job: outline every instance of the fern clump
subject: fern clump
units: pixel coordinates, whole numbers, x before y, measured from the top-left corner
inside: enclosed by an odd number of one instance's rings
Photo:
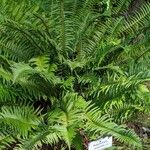
[[[150,79],[149,52],[149,26],[150,2],[145,2],[133,13],[128,12],[129,8],[131,4],[131,0],[110,1],[102,0],[101,2],[94,0],[79,1],[67,0],[50,1],[34,0],[1,0],[0,13],[0,114],[0,149],[5,149],[10,148],[23,150],[24,149],[42,149],[46,145],[48,149],[70,149],[82,150],[87,144],[87,142],[103,136],[113,136],[115,147],[117,142],[123,147],[128,147],[132,149],[142,149],[142,142],[138,135],[131,129],[126,126],[126,123],[130,121],[140,113],[145,114],[149,113],[150,100],[149,90],[146,84]]]

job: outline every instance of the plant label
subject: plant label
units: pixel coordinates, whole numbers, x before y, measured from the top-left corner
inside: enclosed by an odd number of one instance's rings
[[[109,137],[102,138],[98,140],[90,142],[88,146],[88,150],[105,150],[103,149],[108,148],[112,146],[112,137],[113,136]]]

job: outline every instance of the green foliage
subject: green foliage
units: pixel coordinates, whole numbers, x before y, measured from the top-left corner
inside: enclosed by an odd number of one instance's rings
[[[35,129],[39,124],[41,120],[39,117],[36,116],[41,113],[37,111],[32,108],[31,108],[27,105],[28,106],[18,107],[19,106],[15,107],[2,107],[1,110],[1,115],[0,113],[1,119],[0,117],[1,123],[10,125],[16,132],[20,134],[20,136],[24,136],[23,137],[28,135],[28,133],[31,129]]]
[[[145,3],[137,10],[133,14],[127,13],[131,4],[131,0],[110,1],[104,0],[100,2],[96,0],[76,1],[70,0],[46,1],[38,0],[11,0],[2,0],[0,8],[0,101],[0,144],[0,149],[6,149],[13,145],[14,149],[41,149],[46,143],[51,148],[57,147],[58,148],[83,150],[84,139],[93,140],[100,137],[112,135],[117,141],[130,148],[138,148],[142,149],[141,140],[133,131],[125,126],[126,122],[130,121],[139,113],[148,113],[150,104],[149,91],[145,84],[150,80],[149,51],[149,23],[150,3]]]

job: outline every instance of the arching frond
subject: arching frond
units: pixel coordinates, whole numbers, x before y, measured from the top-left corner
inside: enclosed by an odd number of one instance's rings
[[[0,118],[0,122],[2,122],[4,124],[8,125],[12,127],[16,133],[20,134],[20,136],[22,136],[27,137],[29,133],[32,130],[30,129],[35,129],[40,123],[42,121],[40,117],[38,117],[38,115],[40,112],[41,111],[37,110],[36,111],[32,108],[28,106],[29,107],[25,106],[27,107],[22,106],[24,107],[2,107],[1,109]]]
[[[101,116],[100,111],[98,108],[92,108],[91,106],[89,107],[88,107],[86,111],[87,111],[86,115],[88,120],[86,126],[87,131],[95,132],[93,133],[96,134],[101,134],[114,135],[115,137],[116,138],[122,142],[127,142],[129,144],[134,144],[131,146],[136,146],[141,147],[140,141],[138,137],[130,130],[127,131],[120,126],[120,127],[116,125],[117,124],[111,122],[107,117],[109,116],[105,115],[107,116]]]
[[[145,3],[141,8],[140,10],[135,13],[136,14],[132,16],[126,21],[125,22],[124,28],[120,31],[123,32],[131,33],[135,31],[138,31],[138,29],[144,26],[148,23],[150,11],[150,5],[149,3]]]

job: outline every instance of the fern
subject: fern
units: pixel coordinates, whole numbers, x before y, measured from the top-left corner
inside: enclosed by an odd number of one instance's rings
[[[38,118],[39,111],[38,113],[38,111],[34,111],[32,108],[28,107],[13,107],[15,108],[11,107],[10,108],[8,107],[2,107],[1,114],[1,116],[0,121],[5,124],[11,125],[14,129],[16,132],[20,133],[20,136],[24,136],[24,137],[28,136],[29,131],[31,131],[31,129],[35,129],[39,124],[40,122],[40,118]]]
[[[127,32],[127,33],[131,32],[136,31],[141,27],[146,24],[147,24],[148,19],[149,21],[149,16],[150,10],[149,8],[150,4],[149,3],[145,3],[147,4],[144,4],[140,10],[136,13],[135,14],[135,15],[131,17],[125,22],[125,26],[122,30],[122,32]]]
[[[107,116],[103,116],[103,118],[98,112],[98,108],[95,108],[91,109],[91,105],[89,108],[86,108],[91,110],[87,112],[87,119],[89,120],[87,124],[86,125],[87,130],[93,132],[95,133],[93,134],[99,134],[97,135],[101,134],[104,135],[102,134],[106,134],[110,135],[109,134],[113,135],[122,142],[124,142],[124,141],[128,143],[130,143],[132,140],[132,144],[136,146],[141,147],[140,142],[136,136],[136,135],[131,132],[133,131],[128,131],[126,132],[121,126],[119,127],[115,126],[117,125],[113,123],[108,120]],[[118,128],[117,129],[117,130],[114,129]]]
[[[84,138],[91,140],[108,135],[114,136],[115,141],[119,141],[121,145],[130,147],[131,149],[138,148],[142,149],[141,142],[138,136],[131,130],[126,127],[125,123],[131,120],[140,113],[147,114],[149,109],[149,91],[145,84],[150,81],[149,62],[149,19],[150,5],[148,2],[139,7],[133,14],[127,13],[131,4],[130,0],[111,1],[105,0],[99,2],[96,0],[88,0],[84,1],[74,0],[49,1],[33,0],[28,1],[26,0],[1,0],[0,13],[0,98],[0,141],[1,139],[0,149],[6,149],[14,145],[15,149],[39,149],[47,145],[49,150],[55,148],[62,149],[84,149]]]

